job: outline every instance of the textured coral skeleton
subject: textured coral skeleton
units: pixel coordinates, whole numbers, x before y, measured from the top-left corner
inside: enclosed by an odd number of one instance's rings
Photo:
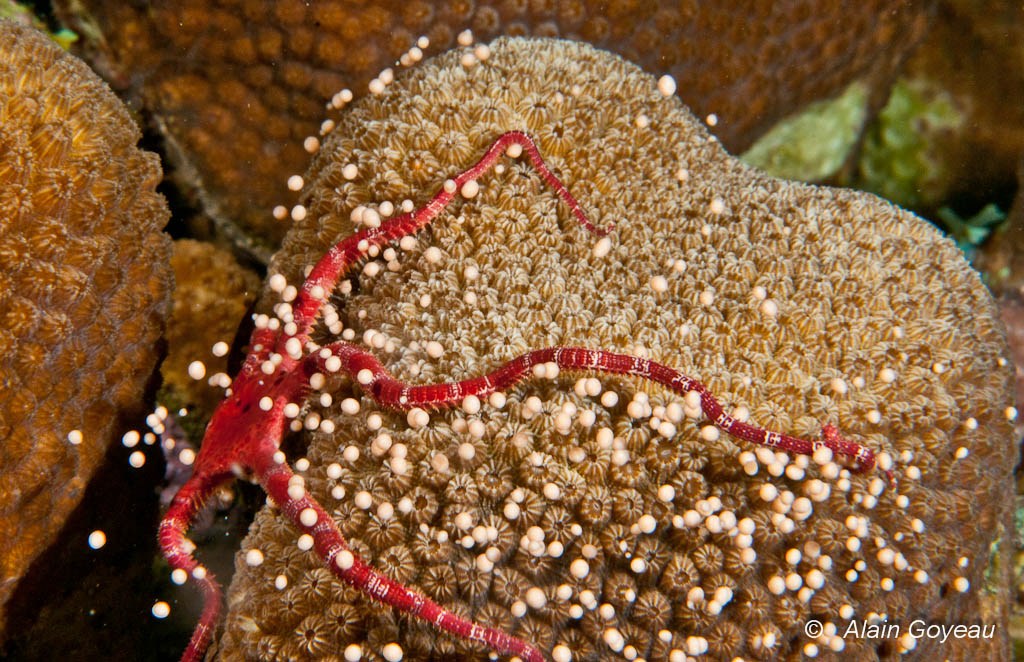
[[[323,117],[322,101],[344,86],[360,97],[379,69],[455,46],[460,29],[468,28],[485,41],[503,34],[577,38],[619,54],[651,70],[667,72],[689,83],[681,88],[684,100],[699,115],[718,114],[717,135],[731,149],[743,149],[772,123],[810,101],[829,97],[856,78],[868,77],[881,93],[902,55],[925,30],[930,0],[815,3],[811,12],[805,0],[754,3],[733,1],[648,2],[463,0],[354,2],[350,0],[213,2],[176,0],[153,5],[90,1],[55,1],[58,14],[83,37],[95,65],[117,88],[138,96],[171,146],[169,157],[182,166],[174,171],[195,187],[220,228],[245,235],[237,237],[265,260],[284,234],[284,227],[264,212],[281,198],[276,183],[309,163],[299,141],[316,131]],[[421,51],[416,35],[429,36]]]
[[[119,418],[143,411],[142,393],[158,359],[156,347],[170,309],[169,238],[160,231],[170,217],[163,197],[154,191],[162,176],[157,156],[136,147],[141,134],[121,102],[89,68],[37,31],[0,19],[0,227],[0,635],[21,610],[10,601],[32,565],[57,536],[82,499],[87,485],[103,464],[107,449],[115,441]]]
[[[535,169],[567,205],[578,222],[593,234],[606,235],[589,221],[577,201],[546,166],[533,140],[523,132],[511,131],[499,136],[476,165],[447,181],[427,204],[383,222],[371,210],[360,210],[368,227],[338,243],[309,271],[300,291],[279,275],[271,277],[271,288],[283,295],[273,317],[259,315],[250,342],[250,352],[225,401],[216,410],[195,463],[194,474],[178,493],[160,525],[159,542],[179,584],[190,576],[201,586],[205,600],[204,611],[182,658],[186,662],[201,659],[209,643],[220,612],[221,591],[211,574],[192,557],[193,545],[184,537],[190,524],[215,490],[236,476],[254,477],[300,532],[299,548],[313,548],[331,571],[347,583],[378,600],[462,638],[483,642],[495,651],[538,662],[546,658],[536,646],[499,629],[471,622],[365,564],[349,547],[329,513],[305,490],[303,477],[293,474],[279,445],[307,395],[324,387],[327,375],[338,372],[354,380],[383,408],[407,412],[410,427],[424,427],[429,420],[428,411],[460,405],[467,411],[479,410],[482,397],[497,409],[505,406],[503,391],[530,377],[553,379],[562,371],[635,376],[657,383],[684,397],[692,417],[703,418],[740,440],[829,461],[836,455],[855,471],[867,471],[876,467],[876,453],[867,447],[841,438],[833,425],[823,425],[821,440],[807,440],[759,428],[731,417],[701,383],[673,369],[644,358],[585,348],[558,347],[529,351],[483,376],[458,382],[413,386],[394,379],[372,354],[345,340],[320,347],[310,337],[318,316],[337,317],[327,300],[338,282],[357,263],[379,247],[411,235],[427,226],[458,193],[470,199],[479,191],[478,179],[505,153],[515,159],[525,151]],[[878,463],[892,483],[891,460],[886,453]]]

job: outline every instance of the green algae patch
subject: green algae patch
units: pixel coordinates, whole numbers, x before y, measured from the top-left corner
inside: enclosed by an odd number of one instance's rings
[[[925,81],[901,80],[896,83],[889,101],[865,134],[863,150],[858,166],[856,186],[875,193],[899,205],[910,207],[918,207],[929,204],[938,194],[936,190],[943,178],[943,164],[932,155],[930,146],[936,133],[957,128],[963,121],[948,93],[931,88]]]
[[[740,156],[741,160],[776,177],[806,181],[820,181],[836,173],[847,157],[863,127],[865,121],[868,91],[862,82],[854,82],[836,99],[813,103],[803,111],[783,120],[765,134],[749,149]]]

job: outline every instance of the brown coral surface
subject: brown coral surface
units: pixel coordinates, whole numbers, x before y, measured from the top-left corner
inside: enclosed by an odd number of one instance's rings
[[[616,224],[607,240],[586,233],[524,160],[511,160],[480,178],[479,194],[455,203],[414,241],[381,253],[334,296],[341,322],[318,332],[366,343],[397,378],[420,384],[477,376],[534,347],[572,345],[643,354],[701,379],[732,413],[770,429],[815,438],[824,422],[894,459],[899,485],[892,489],[878,472],[848,476],[826,457],[787,457],[711,434],[678,397],[633,379],[565,375],[529,381],[506,392],[507,402],[465,403],[462,410],[436,412],[426,427],[412,428],[403,414],[381,411],[357,388],[341,380],[332,403],[307,403],[306,428],[328,419],[335,430],[309,432],[307,488],[332,514],[353,548],[380,569],[463,614],[536,642],[551,660],[675,660],[702,652],[712,660],[773,660],[815,655],[824,660],[1009,659],[1004,616],[993,617],[995,637],[983,640],[843,637],[849,624],[884,617],[907,628],[913,619],[950,624],[976,622],[990,548],[1012,504],[1011,379],[1002,329],[987,291],[953,245],[924,221],[873,196],[775,180],[731,158],[675,98],[663,98],[652,78],[624,60],[576,42],[514,40],[495,41],[487,61],[464,68],[456,51],[406,73],[379,97],[363,99],[346,113],[307,174],[303,197],[310,214],[293,228],[271,268],[298,284],[304,269],[353,228],[349,213],[359,205],[424,201],[452,175],[468,167],[505,130],[524,129],[597,225]],[[237,559],[219,660],[339,660],[358,649],[367,661],[400,648],[405,659],[487,659],[487,651],[385,608],[340,583],[312,552],[298,549],[296,528],[271,506],[260,511]],[[803,627],[814,618],[825,624],[825,635],[811,639]],[[261,564],[246,564],[249,549],[261,550]]]
[[[207,210],[253,252],[264,257],[277,246],[287,227],[269,214],[282,201],[281,184],[291,175],[302,172],[309,162],[302,139],[317,135],[326,100],[346,86],[360,96],[380,69],[393,65],[421,34],[429,37],[433,50],[453,47],[458,32],[469,27],[482,40],[505,34],[576,38],[619,53],[653,72],[674,74],[682,98],[700,116],[717,114],[716,132],[729,149],[741,150],[776,120],[811,100],[828,97],[861,75],[885,80],[924,29],[929,0],[836,0],[828,2],[796,0],[654,2],[578,0],[535,2],[508,0],[380,1],[180,0],[152,3],[59,0],[56,4],[64,19],[83,35],[95,66],[120,88],[140,96],[167,138],[174,162],[199,193]]]
[[[261,286],[259,277],[252,271],[239,264],[231,254],[210,244],[189,239],[174,241],[171,263],[175,278],[173,309],[167,331],[168,355],[161,365],[165,396],[173,400],[174,408],[186,406],[192,419],[207,420],[213,409],[223,397],[223,392],[209,384],[207,379],[193,379],[188,372],[190,364],[199,358],[204,364],[207,375],[228,371],[227,356],[211,356],[211,348],[218,342],[231,341],[249,306],[257,298]]]
[[[962,119],[958,126],[940,131],[924,127],[934,174],[925,184],[942,203],[950,199],[962,209],[975,210],[994,200],[1009,202],[1011,193],[1016,189],[1016,197],[1010,205],[1002,205],[1009,213],[1006,225],[981,247],[976,266],[988,276],[988,282],[997,294],[1024,286],[1024,104],[1019,100],[1024,99],[1024,7],[1010,0],[979,4],[968,0],[946,0],[941,3],[934,29],[907,64],[907,77],[945,92]]]
[[[963,118],[955,127],[931,128],[926,125],[919,128],[925,135],[934,173],[931,181],[924,182],[923,207],[965,197],[979,207],[986,202],[1004,197],[1015,188],[1018,165],[1024,155],[1024,10],[1019,3],[1011,0],[983,3],[967,0],[943,0],[928,35],[906,64],[904,77],[921,84],[934,95],[947,94],[955,112]]]
[[[160,232],[169,216],[164,199],[154,191],[162,173],[156,156],[135,148],[141,134],[115,95],[89,68],[37,31],[0,21],[0,374],[0,607],[7,600],[32,560],[48,546],[77,502],[118,429],[121,416],[142,406],[142,393],[158,359],[156,346],[168,311],[171,282],[168,238]]]

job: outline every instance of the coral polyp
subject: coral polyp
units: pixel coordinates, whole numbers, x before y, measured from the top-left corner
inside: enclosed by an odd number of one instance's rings
[[[823,450],[851,460],[860,472],[875,467],[874,451],[840,438],[832,425],[823,426],[823,439],[809,441],[755,427],[729,416],[701,383],[666,366],[638,357],[591,349],[561,347],[529,351],[482,377],[441,384],[411,385],[395,380],[372,354],[345,340],[320,347],[310,339],[311,330],[339,279],[374,249],[409,236],[426,227],[458,193],[470,200],[479,190],[478,179],[506,152],[516,158],[524,152],[548,185],[562,198],[582,226],[600,235],[571,195],[544,163],[531,137],[513,130],[498,137],[477,164],[450,180],[425,206],[384,221],[367,221],[370,227],[339,242],[311,270],[299,290],[277,275],[270,286],[284,295],[274,317],[258,316],[249,354],[227,400],[218,406],[206,431],[192,477],[176,495],[160,526],[160,541],[165,557],[175,570],[189,573],[203,590],[207,606],[182,659],[191,662],[202,657],[219,614],[220,591],[211,575],[194,560],[184,535],[193,518],[216,488],[235,475],[253,475],[283,512],[307,540],[328,567],[345,582],[372,597],[461,638],[478,641],[499,652],[521,656],[529,662],[540,662],[546,658],[536,647],[495,628],[475,624],[370,567],[352,551],[329,513],[305,491],[303,477],[293,474],[280,447],[289,419],[296,419],[301,404],[312,391],[323,389],[327,376],[337,372],[351,378],[383,408],[407,411],[410,427],[426,426],[430,411],[459,405],[469,413],[479,411],[481,398],[500,409],[506,401],[504,391],[529,377],[554,379],[562,371],[635,376],[657,383],[692,402],[690,408],[736,438],[795,453],[812,454]],[[406,473],[396,456],[389,469],[399,477]],[[545,482],[544,491],[563,490],[554,483]],[[543,602],[547,598],[528,595],[527,602]],[[377,514],[382,520],[392,519],[379,507]],[[262,552],[256,551],[251,560],[262,563]]]
[[[372,389],[384,373],[366,363],[364,376],[324,372],[324,385],[290,410],[295,442],[309,445],[291,464],[358,556],[461,617],[511,634],[555,661],[673,660],[703,654],[764,660],[809,655],[871,661],[879,654],[871,641],[840,636],[851,620],[934,618],[958,622],[980,613],[988,545],[1006,515],[1012,458],[1004,345],[983,286],[950,244],[914,216],[870,196],[781,182],[736,162],[649,76],[613,56],[574,43],[499,39],[476,62],[456,51],[402,74],[378,96],[350,106],[302,179],[302,208],[273,267],[265,310],[282,330],[315,263],[338,242],[403,213],[451,179],[453,197],[429,227],[390,246],[368,247],[367,261],[340,280],[311,334],[316,344],[371,356],[399,383],[416,386],[483,379],[523,354],[554,362],[554,347],[581,348],[580,362],[620,355],[625,363],[652,361],[698,379],[733,419],[806,441],[821,440],[823,423],[876,453],[876,466],[895,472],[895,490],[880,471],[857,472],[858,462],[825,447],[805,455],[738,440],[711,424],[699,393],[681,394],[641,376],[600,374],[548,365],[494,396],[468,393],[436,411],[384,407]],[[219,653],[224,659],[486,659],[495,651],[382,604],[332,575],[329,591],[306,589],[325,569],[322,558],[276,499],[257,516],[238,556]],[[526,132],[596,228],[615,227],[604,237],[589,232],[528,162],[501,160],[463,196],[453,177],[510,130]],[[957,656],[963,642],[893,642],[891,654]],[[998,636],[971,648],[1004,655],[1007,642]],[[827,626],[820,637],[807,636],[802,626],[813,618]],[[337,628],[321,628],[326,613],[345,614]],[[428,396],[450,398],[447,388],[429,387]]]

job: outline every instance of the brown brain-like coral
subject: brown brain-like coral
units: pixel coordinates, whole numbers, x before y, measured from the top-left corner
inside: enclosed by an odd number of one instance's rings
[[[524,129],[597,225],[616,224],[606,240],[586,233],[526,163],[509,159],[479,180],[479,194],[455,203],[414,241],[382,252],[334,295],[341,318],[319,333],[367,344],[397,378],[419,384],[479,376],[531,348],[567,345],[643,354],[702,380],[732,414],[775,430],[815,439],[823,422],[895,460],[895,489],[878,472],[849,475],[825,457],[787,457],[718,435],[687,415],[687,402],[639,380],[565,375],[530,380],[506,392],[507,401],[465,402],[462,410],[436,412],[424,428],[412,428],[403,414],[385,412],[347,381],[335,385],[333,402],[306,403],[305,427],[332,424],[308,435],[306,487],[329,511],[355,551],[382,570],[460,613],[534,641],[551,660],[568,660],[791,659],[1009,659],[1004,617],[980,611],[990,544],[1004,526],[1012,495],[1011,382],[1003,333],[986,289],[952,244],[924,221],[873,196],[776,180],[731,158],[675,98],[663,98],[653,78],[618,57],[579,43],[512,39],[495,41],[488,60],[465,68],[454,51],[404,75],[380,97],[363,99],[346,113],[305,178],[308,217],[293,228],[271,268],[293,282],[337,240],[353,231],[352,209],[423,202],[506,131]],[[381,606],[337,581],[313,552],[298,549],[296,528],[271,506],[260,512],[239,556],[219,659],[338,660],[357,651],[367,660],[487,659],[488,651]],[[884,617],[893,623],[995,623],[994,639],[843,638],[849,624]],[[806,635],[804,625],[814,618],[826,625],[821,638]],[[250,548],[262,551],[258,566],[245,563]]]
[[[0,20],[0,406],[0,606],[6,601],[34,558],[52,541],[102,459],[122,417],[142,405],[141,393],[158,360],[156,345],[168,312],[171,282],[168,238],[160,232],[169,216],[164,199],[154,192],[162,174],[156,156],[136,148],[140,134],[122,104],[88,67],[36,31]]]
[[[456,34],[469,27],[482,40],[505,34],[579,39],[620,54],[653,72],[675,75],[682,99],[701,117],[714,112],[719,119],[715,131],[729,149],[742,150],[771,124],[809,101],[830,96],[856,78],[875,76],[880,90],[906,51],[923,32],[931,1],[853,0],[715,1],[658,2],[575,0],[536,2],[500,0],[386,1],[177,0],[163,3],[86,2],[55,2],[64,18],[85,36],[91,59],[116,86],[141,97],[165,136],[176,167],[198,189],[205,207],[236,240],[262,257],[275,249],[288,226],[269,215],[275,205],[289,202],[280,195],[280,184],[309,165],[302,139],[318,135],[325,102],[345,86],[360,95],[381,69],[392,66],[421,34],[429,37],[432,50],[454,47]]]

